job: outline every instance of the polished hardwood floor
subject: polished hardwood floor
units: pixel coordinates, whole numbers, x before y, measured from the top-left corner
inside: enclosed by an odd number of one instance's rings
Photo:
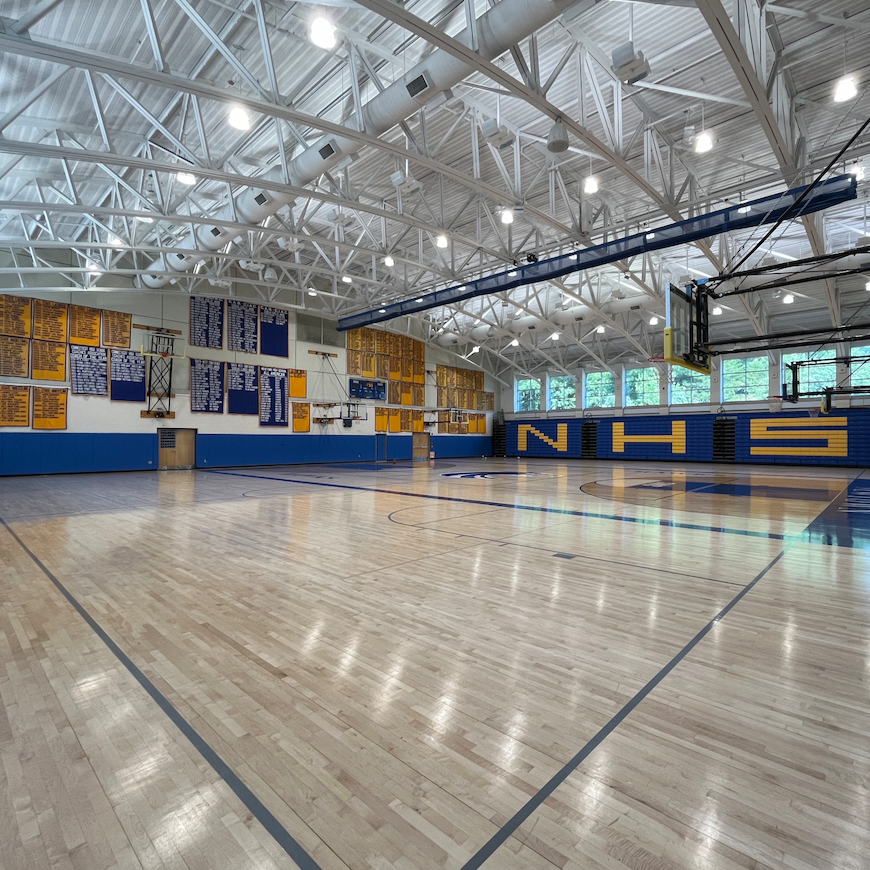
[[[833,511],[860,470],[487,459],[380,467],[319,466],[0,479],[0,868],[11,870],[134,868],[452,870],[665,870],[669,868],[870,868],[870,565],[861,532],[804,534],[820,514]]]

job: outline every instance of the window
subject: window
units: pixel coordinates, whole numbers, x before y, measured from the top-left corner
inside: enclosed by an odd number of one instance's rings
[[[517,412],[530,411],[536,411],[540,410],[541,404],[541,384],[539,380],[533,379],[519,379],[516,383],[516,400],[515,407]]]
[[[627,370],[625,374],[625,383],[626,407],[657,405],[660,403],[659,384],[659,374],[657,369],[653,367]]]
[[[723,398],[724,402],[743,401],[761,401],[766,400],[769,394],[769,371],[768,358],[763,356],[738,359],[731,358],[723,360],[722,368]]]
[[[548,408],[551,410],[557,410],[574,409],[576,406],[576,379],[568,375],[548,378]]]
[[[615,406],[615,387],[614,376],[612,372],[595,372],[586,374],[585,381],[586,390],[585,403],[585,408],[609,408]]]
[[[671,391],[671,404],[688,404],[709,403],[711,394],[710,385],[711,381],[710,376],[675,365],[671,367],[672,382]]]
[[[850,367],[851,375],[851,386],[870,387],[870,362],[866,361],[860,361],[855,363]],[[861,347],[853,347],[850,352],[850,357],[870,357],[870,346],[865,346]]]
[[[830,364],[816,364],[800,367],[799,372],[799,389],[801,393],[812,392],[821,392],[826,387],[833,387],[837,384],[836,365],[833,361],[836,352],[832,349],[825,351],[816,351],[812,350],[789,354],[783,354],[782,363],[783,381],[791,384],[791,371],[787,368],[787,364],[807,360],[831,360]]]

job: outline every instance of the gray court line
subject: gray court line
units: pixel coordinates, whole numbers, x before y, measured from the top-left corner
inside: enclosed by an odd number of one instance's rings
[[[711,620],[644,686],[597,733],[485,844],[464,864],[460,870],[478,870],[580,765],[590,755],[703,639],[784,556],[793,544],[789,544]]]
[[[449,534],[476,539],[484,542],[527,549],[544,552],[554,552],[553,548],[549,548],[517,543],[509,539],[498,539],[464,533],[457,533],[431,527],[423,524],[411,523],[404,523],[394,519],[394,515],[414,508],[401,508],[388,514],[388,520],[402,526],[444,534]],[[721,580],[714,578],[636,564],[575,553],[570,553],[571,556],[579,559],[642,569],[657,573],[663,573],[698,580],[713,582],[742,588],[745,584]],[[439,522],[462,518],[468,516],[480,516],[480,513],[434,520],[431,522]],[[484,514],[496,512],[502,508],[497,508],[492,511],[481,512]]]
[[[58,578],[42,563],[1,516],[0,523],[9,533],[85,622],[207,762],[290,858],[303,870],[322,870],[315,861],[217,753],[148,678],[119,647]]]

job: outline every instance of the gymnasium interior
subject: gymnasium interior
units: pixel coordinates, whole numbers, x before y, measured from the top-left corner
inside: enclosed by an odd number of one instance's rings
[[[320,0],[0,0],[0,870],[870,870],[870,329],[870,63],[870,0]]]

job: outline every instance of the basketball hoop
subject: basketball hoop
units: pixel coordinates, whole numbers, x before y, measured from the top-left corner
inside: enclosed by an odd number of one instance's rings
[[[817,418],[820,413],[820,408],[809,408],[808,413],[811,418]]]
[[[782,411],[782,402],[783,400],[781,395],[769,395],[768,398],[769,408],[770,412],[774,413],[778,413]]]

